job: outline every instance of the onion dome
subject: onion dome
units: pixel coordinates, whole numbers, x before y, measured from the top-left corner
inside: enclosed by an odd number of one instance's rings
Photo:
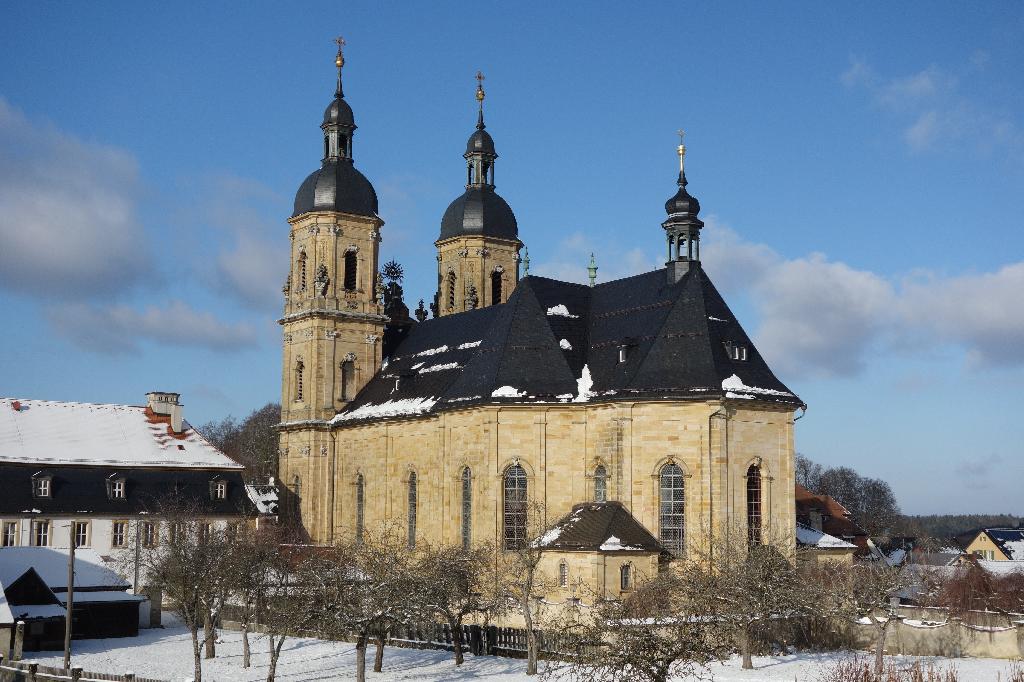
[[[484,91],[482,87],[483,74],[477,73],[478,84],[476,95],[479,107],[476,129],[469,138],[464,156],[467,162],[467,178],[466,191],[449,205],[442,218],[439,240],[466,235],[485,235],[514,240],[518,239],[518,228],[515,216],[506,201],[494,191],[494,173],[495,161],[498,157],[492,136],[485,129],[483,110]]]
[[[322,124],[324,152],[321,168],[310,174],[302,183],[295,197],[293,217],[312,211],[330,211],[376,217],[378,210],[377,195],[372,185],[363,174],[355,168],[352,155],[353,138],[356,127],[352,110],[344,98],[342,83],[342,69],[344,62],[342,50],[345,41],[339,37],[337,41],[339,47],[335,62],[338,72],[335,96],[325,110]]]

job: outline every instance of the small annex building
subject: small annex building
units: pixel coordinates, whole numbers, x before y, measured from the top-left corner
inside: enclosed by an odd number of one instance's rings
[[[795,501],[797,522],[808,528],[828,535],[854,545],[858,556],[865,556],[871,553],[867,532],[852,519],[849,511],[831,496],[813,493],[799,484],[795,484]]]
[[[4,627],[4,620],[25,622],[24,651],[62,649],[68,596],[68,551],[44,547],[13,547],[0,551],[0,591],[6,604],[6,613],[0,605],[0,628]],[[99,554],[87,548],[76,550],[74,596],[72,611],[72,633],[75,638],[103,638],[136,636],[141,623],[148,626],[150,605],[147,597],[127,592],[131,584],[107,565]],[[8,637],[0,642],[1,651],[12,641]]]

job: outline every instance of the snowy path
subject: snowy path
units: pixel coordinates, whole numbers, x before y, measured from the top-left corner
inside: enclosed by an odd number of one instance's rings
[[[132,671],[140,675],[179,682],[192,678],[191,642],[187,631],[179,626],[144,631],[135,639],[84,640],[75,642],[73,664],[88,671],[116,673]],[[431,682],[486,679],[498,682],[537,682],[524,674],[523,660],[467,655],[465,664],[457,670],[450,652],[403,649],[388,647],[385,654],[383,674],[368,673],[368,679],[389,682],[412,680]],[[354,644],[295,638],[287,640],[279,662],[277,679],[283,682],[354,679]],[[738,658],[709,669],[717,682],[761,681],[816,682],[823,667],[837,658],[839,654],[802,654],[782,657],[755,657],[755,670],[740,670]],[[204,682],[261,682],[265,680],[268,660],[266,640],[259,636],[252,637],[253,667],[247,670],[241,667],[241,633],[224,631],[217,658],[203,662]],[[939,664],[953,663],[964,682],[1006,679],[1010,665],[1007,661],[988,659],[959,659]],[[62,665],[60,652],[32,652],[25,657],[47,665]],[[368,651],[368,664],[372,666],[372,646]],[[910,657],[897,657],[897,661],[913,661]]]

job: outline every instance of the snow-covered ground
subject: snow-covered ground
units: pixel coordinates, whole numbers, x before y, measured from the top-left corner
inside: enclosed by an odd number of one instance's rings
[[[192,678],[191,638],[183,627],[169,627],[164,629],[143,630],[138,638],[75,641],[73,664],[91,672],[123,673],[130,670],[138,675],[180,682]],[[368,679],[383,682],[414,680],[429,682],[487,679],[497,682],[537,682],[524,674],[525,660],[466,655],[466,664],[456,670],[451,652],[387,647],[384,660],[384,672],[378,675],[368,671]],[[279,662],[277,677],[282,682],[354,679],[354,645],[347,643],[295,638],[287,640]],[[815,682],[824,668],[844,654],[799,654],[791,656],[755,657],[755,670],[741,670],[738,658],[710,667],[715,681],[757,681]],[[215,659],[203,661],[203,679],[207,682],[260,682],[266,678],[268,659],[266,639],[253,636],[253,666],[247,670],[241,667],[241,633],[225,631]],[[954,665],[963,681],[1006,679],[1011,662],[991,659],[929,659],[944,667]],[[47,665],[61,665],[62,654],[55,652],[26,653],[26,658]],[[895,662],[908,665],[915,659],[911,657],[894,657]],[[368,650],[368,665],[372,666],[373,647]]]

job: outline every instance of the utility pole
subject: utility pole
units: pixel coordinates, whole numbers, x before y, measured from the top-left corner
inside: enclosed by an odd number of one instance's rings
[[[71,657],[71,645],[72,627],[73,621],[72,616],[74,592],[74,568],[76,543],[75,530],[75,522],[73,519],[70,524],[70,546],[68,568],[67,593],[65,627],[64,655],[63,666],[65,670],[70,669]]]

